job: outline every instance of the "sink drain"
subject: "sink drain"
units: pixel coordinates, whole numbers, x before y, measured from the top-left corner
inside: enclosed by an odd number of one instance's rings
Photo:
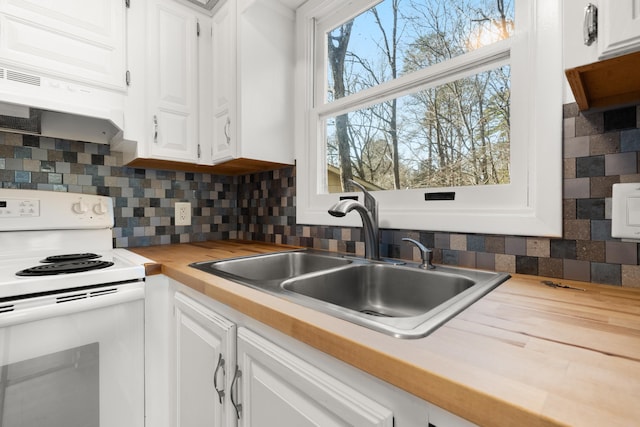
[[[373,316],[380,317],[393,317],[373,310],[368,309],[364,309],[359,311],[361,312],[361,313]]]

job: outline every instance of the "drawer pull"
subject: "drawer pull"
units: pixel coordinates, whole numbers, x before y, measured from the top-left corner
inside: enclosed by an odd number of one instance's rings
[[[242,408],[242,404],[238,403],[237,400],[237,395],[238,391],[235,392],[236,397],[234,400],[234,387],[237,383],[238,379],[241,377],[242,373],[238,367],[236,367],[236,369],[233,380],[231,386],[230,395],[231,401],[235,409],[237,417],[237,419],[240,419]]]
[[[214,387],[218,395],[220,404],[223,404],[223,399],[225,395],[224,388],[218,388],[217,379],[219,370],[222,369],[223,380],[225,376],[225,361],[222,357],[222,355],[220,352],[219,356],[215,371],[214,372]]]

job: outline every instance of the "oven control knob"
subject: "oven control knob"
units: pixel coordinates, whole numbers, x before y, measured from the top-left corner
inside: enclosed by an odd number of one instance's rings
[[[78,214],[83,214],[87,212],[88,210],[88,206],[81,200],[79,200],[79,201],[73,204],[72,207],[73,212],[77,213]]]
[[[93,206],[93,210],[95,214],[99,215],[103,215],[107,213],[107,204],[102,201],[100,201]]]

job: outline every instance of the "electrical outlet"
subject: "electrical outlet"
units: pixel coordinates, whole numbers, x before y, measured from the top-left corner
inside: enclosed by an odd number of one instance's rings
[[[175,226],[186,226],[191,225],[191,203],[187,202],[175,202]]]

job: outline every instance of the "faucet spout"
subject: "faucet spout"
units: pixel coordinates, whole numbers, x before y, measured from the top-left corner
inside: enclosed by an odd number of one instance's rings
[[[357,211],[360,215],[362,220],[365,240],[365,258],[377,260],[380,259],[379,248],[379,236],[377,210],[377,202],[366,189],[356,182],[350,181],[365,193],[365,205],[353,199],[343,199],[331,207],[328,211],[330,215],[337,217],[342,217],[353,210]]]

